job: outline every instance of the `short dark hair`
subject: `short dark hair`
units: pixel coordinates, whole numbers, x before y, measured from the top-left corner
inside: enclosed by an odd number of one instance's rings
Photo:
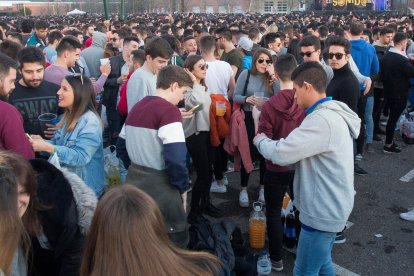
[[[299,48],[302,47],[314,46],[315,50],[317,50],[321,49],[321,45],[320,41],[316,36],[312,35],[307,35],[301,40],[298,46]]]
[[[25,63],[39,63],[43,66],[45,67],[45,58],[42,52],[38,47],[33,46],[29,46],[24,48],[18,53],[18,58],[19,64],[21,69]]]
[[[184,69],[178,66],[174,65],[168,65],[160,70],[157,77],[157,81],[156,88],[159,89],[168,89],[172,83],[173,83],[177,82],[180,87],[189,86],[187,87],[192,87],[193,83],[190,77],[185,71]]]
[[[327,26],[323,25],[321,26],[319,26],[318,31],[321,37],[323,37],[323,38],[328,36],[329,32],[329,30]]]
[[[76,37],[79,35],[83,35],[82,32],[81,32],[77,30],[70,30],[66,32],[66,35],[70,35]]]
[[[364,28],[364,24],[361,22],[352,22],[350,25],[350,31],[351,35],[356,36],[361,35],[363,32]]]
[[[9,74],[11,68],[12,69],[17,69],[18,67],[18,63],[8,56],[2,53],[0,53],[0,80],[4,80],[7,75]]]
[[[385,27],[381,29],[380,32],[380,36],[383,36],[390,33],[395,33],[394,29],[387,27]]]
[[[52,44],[55,43],[56,40],[61,40],[63,37],[62,33],[59,31],[52,31],[54,32],[50,32],[47,38],[48,38],[48,44]]]
[[[146,41],[144,49],[146,57],[148,55],[152,57],[153,59],[159,57],[166,59],[170,59],[173,54],[174,53],[169,44],[166,40],[160,37],[154,37]]]
[[[312,22],[308,24],[306,28],[307,29],[313,29],[311,30],[316,31],[318,28],[318,26],[316,22]]]
[[[221,27],[221,28],[216,29],[215,34],[216,34],[225,39],[228,41],[232,41],[232,33],[229,29],[225,27]]]
[[[305,81],[313,86],[314,89],[319,93],[325,93],[327,85],[327,75],[323,68],[319,62],[305,62],[297,67],[293,72],[291,76],[291,80],[296,84],[301,87],[302,87]]]
[[[209,36],[205,36],[201,37],[200,42],[200,46],[201,50],[205,51],[206,52],[210,52],[215,49],[215,40],[214,36],[208,35]]]
[[[60,56],[64,51],[68,51],[72,52],[76,50],[76,49],[80,49],[82,48],[82,44],[80,43],[78,39],[73,36],[65,36],[65,37],[61,39],[61,40],[56,48],[57,55]]]
[[[267,48],[268,46],[268,44],[275,42],[277,38],[281,38],[280,34],[278,33],[271,32],[271,33],[266,34],[263,38],[263,43],[262,47]]]
[[[144,64],[145,60],[145,51],[141,49],[137,49],[139,50],[134,50],[131,52],[132,58],[132,62],[134,63],[138,63],[141,67]]]
[[[167,41],[174,52],[179,53],[178,40],[175,36],[169,34],[165,34],[161,36],[161,37]]]
[[[12,36],[13,38],[17,38],[20,42],[21,45],[23,41],[23,38],[21,34],[17,32],[7,32],[6,36],[7,35],[8,36]]]
[[[394,37],[393,40],[394,44],[399,44],[405,40],[408,40],[408,35],[406,33],[402,32],[397,32]]]
[[[326,41],[326,47],[329,51],[329,47],[332,46],[340,46],[344,47],[344,50],[346,54],[350,54],[351,47],[351,43],[346,39],[342,37],[338,36],[331,36],[333,37],[329,37]]]
[[[16,42],[6,39],[0,45],[0,52],[4,53],[5,54],[15,60],[17,60],[17,56],[19,51],[22,49],[22,45]]]
[[[133,41],[137,42],[139,45],[140,41],[136,36],[128,36],[124,38],[123,42],[124,46],[126,44],[128,44]]]
[[[282,81],[287,81],[291,80],[291,76],[292,72],[296,69],[297,65],[297,64],[296,60],[294,56],[290,54],[287,54],[279,56],[274,65],[275,69],[275,71],[278,75]]]
[[[31,19],[24,19],[21,24],[21,31],[24,33],[28,33],[32,32],[34,25],[34,21]]]
[[[128,36],[126,31],[123,29],[117,29],[113,31],[112,30],[112,34],[118,34],[119,38],[122,39],[126,38]]]
[[[187,37],[192,36],[190,37],[194,36],[194,30],[190,29],[185,29],[183,35],[183,37]]]
[[[45,20],[37,20],[35,23],[34,28],[38,30],[44,29],[48,29],[49,27],[49,23]]]
[[[196,39],[192,36],[187,36],[183,38],[182,42],[184,43],[190,40],[194,40]]]
[[[253,40],[259,37],[260,33],[259,29],[255,27],[251,27],[248,33],[248,35],[249,39]]]

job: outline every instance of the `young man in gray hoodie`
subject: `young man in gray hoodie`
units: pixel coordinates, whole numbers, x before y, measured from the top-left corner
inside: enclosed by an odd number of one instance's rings
[[[307,115],[301,125],[290,133],[286,138],[275,141],[267,138],[265,134],[259,134],[254,138],[254,143],[264,158],[280,166],[294,165],[296,171],[293,185],[295,197],[294,204],[300,212],[300,219],[302,227],[294,270],[294,275],[335,275],[331,254],[336,234],[344,228],[353,207],[354,197],[354,182],[353,141],[359,135],[360,127],[360,119],[346,104],[332,100],[326,96],[327,79],[325,71],[318,62],[307,62],[298,67],[292,74],[292,79],[298,105],[305,110]]]
[[[99,32],[95,31],[93,34],[91,46],[85,49],[81,52],[81,55],[85,60],[90,72],[90,77],[96,78],[97,79],[100,75],[101,74],[100,69],[100,65],[101,67],[100,61],[103,57],[104,50],[106,46],[107,42],[107,38],[106,34]]]

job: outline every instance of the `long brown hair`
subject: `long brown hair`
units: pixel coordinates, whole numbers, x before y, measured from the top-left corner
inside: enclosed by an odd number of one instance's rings
[[[30,242],[24,228],[18,212],[17,201],[18,196],[17,187],[17,180],[12,167],[10,167],[4,159],[0,157],[0,246],[0,269],[7,275],[11,274],[11,268],[14,256],[20,243],[28,244]],[[24,249],[27,257],[28,247],[26,245]]]
[[[199,55],[192,55],[187,57],[183,66],[183,68],[185,68],[189,70],[191,72],[195,69],[194,67],[196,63],[202,59],[203,59],[203,57]],[[207,88],[205,83],[205,79],[204,79],[200,81],[200,84]]]
[[[211,254],[199,252],[192,252],[178,248],[169,239],[161,212],[154,200],[144,192],[132,185],[124,185],[119,188],[115,188],[106,193],[99,202],[91,225],[86,244],[81,267],[81,276],[120,275],[124,276],[147,275],[156,275],[160,276],[169,275],[191,276],[196,275],[220,275],[220,262]]]
[[[256,67],[256,63],[259,58],[261,54],[263,54],[267,55],[269,59],[273,61],[271,54],[267,49],[263,48],[259,48],[255,53],[253,56],[252,61],[252,66],[250,71],[252,75],[261,75],[263,81],[270,92],[272,95],[273,93],[272,85],[271,81],[272,79],[270,75],[266,72],[263,74],[259,73]]]
[[[93,88],[92,83],[89,78],[81,76],[80,74],[75,74],[66,76],[65,79],[69,84],[72,88],[74,95],[74,101],[71,110],[66,109],[63,119],[57,125],[60,129],[66,122],[66,132],[73,131],[80,117],[88,111],[94,112],[99,119],[99,116],[96,110],[95,105],[95,94]]]

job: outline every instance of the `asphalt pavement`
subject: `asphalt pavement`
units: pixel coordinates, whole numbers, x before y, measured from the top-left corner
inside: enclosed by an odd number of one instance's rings
[[[349,220],[353,224],[345,233],[347,239],[345,243],[335,245],[333,251],[333,260],[337,267],[337,275],[414,275],[414,223],[399,219],[399,213],[404,212],[409,208],[414,208],[414,145],[406,145],[397,137],[397,143],[402,149],[402,153],[389,155],[382,152],[382,142],[374,142],[372,153],[364,153],[362,161],[357,163],[370,174],[363,176],[355,175],[355,188],[356,192],[354,208]],[[252,207],[246,208],[239,207],[238,198],[240,187],[240,177],[238,172],[227,173],[229,184],[226,194],[212,194],[213,204],[225,211],[225,216],[234,219],[247,238],[248,232],[248,220]],[[257,200],[259,188],[258,183],[258,171],[254,171],[251,176],[248,189],[250,199],[250,203]],[[279,273],[272,273],[272,275],[292,275],[295,257],[294,253],[285,251],[284,260],[284,271]]]

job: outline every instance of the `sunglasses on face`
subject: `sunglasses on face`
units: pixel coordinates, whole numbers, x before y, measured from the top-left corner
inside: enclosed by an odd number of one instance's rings
[[[256,61],[260,64],[263,64],[261,63],[266,62],[266,64],[271,65],[269,64],[273,64],[273,61],[270,59],[266,59],[266,60],[262,58],[260,58]]]
[[[307,56],[305,57],[309,57],[315,52],[316,52],[316,50],[314,51],[302,52],[300,54],[302,57]]]
[[[201,64],[203,65],[199,65],[199,68],[202,70],[207,70],[209,66],[207,65],[209,64]]]
[[[336,60],[340,60],[347,54],[341,53],[329,53],[328,57],[330,58],[328,59],[333,59],[335,57]]]

